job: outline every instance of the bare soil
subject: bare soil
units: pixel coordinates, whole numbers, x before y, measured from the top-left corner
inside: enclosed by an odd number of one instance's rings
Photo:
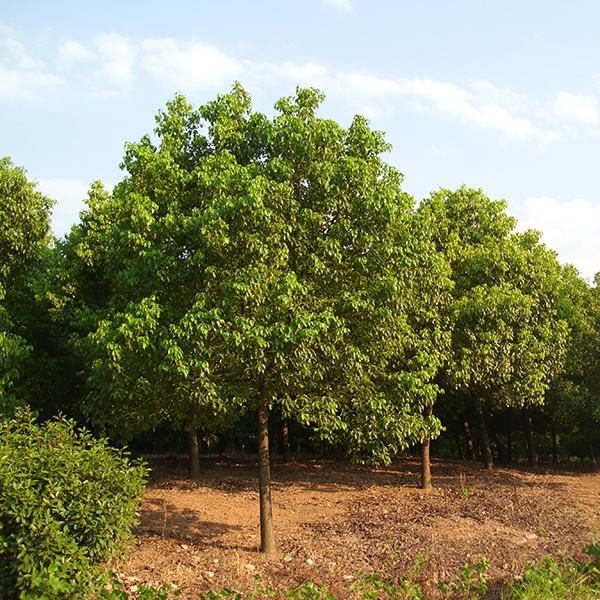
[[[198,598],[203,591],[228,587],[243,591],[255,588],[256,578],[280,591],[296,587],[307,581],[324,584],[339,598],[353,598],[352,585],[364,575],[378,573],[392,581],[408,574],[418,562],[423,567],[413,575],[429,593],[435,593],[438,582],[452,580],[464,563],[487,557],[490,561],[491,598],[496,596],[499,585],[522,571],[523,565],[546,555],[564,552],[578,557],[593,538],[600,538],[600,473],[562,469],[533,471],[499,468],[490,474],[473,462],[433,461],[434,489],[425,495],[418,487],[418,461],[406,458],[387,468],[372,469],[335,461],[308,461],[277,464],[272,467],[274,516],[280,552],[271,558],[259,554],[258,488],[255,465],[230,459],[204,463],[200,482],[187,480],[185,458],[151,459],[152,475],[142,506],[141,519],[128,559],[116,569],[127,586],[169,583],[176,585],[184,598]]]

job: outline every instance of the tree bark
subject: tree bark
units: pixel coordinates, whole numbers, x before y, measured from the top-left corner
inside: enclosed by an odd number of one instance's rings
[[[494,465],[494,461],[489,438],[485,421],[485,417],[482,402],[478,400],[476,407],[479,421],[480,437],[481,452],[483,464],[487,470],[492,470]]]
[[[498,430],[494,429],[494,442],[496,449],[497,454],[498,464],[503,464],[504,460],[504,454],[502,445],[500,441],[500,436],[497,431]]]
[[[197,417],[194,415],[190,421],[188,428],[188,444],[189,466],[189,475],[192,480],[199,480],[201,472],[200,469],[199,450],[199,446],[197,434]]]
[[[465,435],[467,451],[467,456],[468,460],[473,461],[475,460],[474,446],[469,424],[467,420],[463,421],[463,426]]]
[[[461,441],[460,432],[459,428],[455,428],[455,441],[457,453],[457,458],[460,460],[464,460],[464,455],[462,446]]]
[[[513,457],[512,454],[512,419],[509,414],[508,426],[507,437],[507,464],[511,466]]]
[[[596,465],[596,458],[592,441],[591,428],[588,424],[587,431],[587,437],[588,455],[590,460],[592,464]]]
[[[536,468],[538,465],[538,459],[536,450],[534,437],[533,418],[526,407],[522,407],[522,413],[524,428],[526,445],[528,453],[528,460],[530,468]]]
[[[543,464],[545,463],[547,459],[546,452],[546,432],[544,431],[539,437],[539,461]]]
[[[558,464],[559,462],[558,445],[556,427],[553,423],[551,430],[552,442],[552,458],[553,464]]]
[[[264,386],[264,382],[259,385],[258,410],[257,418],[258,428],[258,464],[259,486],[260,520],[261,544],[261,552],[272,554],[276,552],[276,544],[273,525],[271,489],[268,421],[269,423],[269,411],[268,400]]]
[[[285,462],[290,462],[291,458],[291,450],[289,438],[289,424],[288,419],[282,419],[282,426],[281,431],[282,435],[283,455]]]
[[[428,433],[422,441],[421,446],[421,489],[428,491],[432,489],[430,454],[431,437]],[[425,417],[431,417],[433,408],[430,406],[425,409]]]

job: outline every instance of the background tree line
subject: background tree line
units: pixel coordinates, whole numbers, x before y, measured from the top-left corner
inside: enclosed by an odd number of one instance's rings
[[[53,239],[48,231],[51,203],[7,157],[0,162],[0,405],[5,416],[26,403],[47,418],[62,412],[90,425],[98,433],[146,449],[186,439],[193,479],[201,474],[200,447],[208,442],[258,453],[262,550],[272,552],[276,547],[271,514],[270,453],[275,448],[287,457],[292,449],[346,455],[357,461],[386,463],[403,450],[421,448],[423,488],[431,487],[429,453],[481,460],[490,470],[495,462],[555,461],[579,455],[595,462],[594,448],[600,441],[600,306],[597,282],[591,287],[572,266],[562,266],[534,230],[518,233],[504,201],[491,200],[479,189],[438,190],[418,205],[401,187],[402,175],[381,158],[390,145],[358,115],[347,129],[317,113],[324,96],[314,89],[298,89],[295,96],[278,100],[273,119],[253,110],[248,92],[238,85],[197,110],[178,95],[157,115],[154,135],[126,145],[122,181],[109,193],[99,182],[91,185],[86,209],[65,239]]]

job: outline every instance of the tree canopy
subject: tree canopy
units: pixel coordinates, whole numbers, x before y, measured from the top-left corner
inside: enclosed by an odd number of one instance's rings
[[[34,182],[28,180],[25,170],[15,166],[8,157],[0,158],[0,349],[0,413],[9,411],[15,403],[26,399],[26,392],[14,388],[19,384],[26,386],[25,373],[27,361],[33,349],[29,339],[31,335],[31,315],[35,297],[34,272],[50,240],[50,210],[53,202],[37,190]]]
[[[357,115],[347,127],[320,115],[324,95],[308,87],[276,102],[272,117],[254,110],[246,89],[236,83],[230,91],[195,109],[179,94],[157,114],[154,132],[124,147],[123,179],[110,191],[97,181],[90,186],[86,209],[64,240],[49,239],[50,203],[9,159],[0,160],[0,399],[3,411],[18,402],[28,402],[46,417],[63,411],[91,423],[97,431],[125,441],[165,428],[187,433],[191,477],[200,477],[198,432],[223,437],[233,430],[258,451],[262,550],[272,553],[276,546],[271,514],[270,456],[275,424],[293,425],[312,444],[343,451],[354,460],[385,465],[406,448],[422,445],[422,487],[431,486],[429,451],[436,438],[447,448],[450,428],[460,456],[463,431],[469,456],[476,453],[468,420],[477,416],[481,456],[490,468],[503,449],[511,461],[514,412],[522,416],[529,462],[536,463],[535,419],[543,437],[550,430],[556,458],[561,437],[571,428],[593,458],[599,419],[600,302],[597,288],[582,279],[573,267],[561,266],[536,231],[516,232],[516,220],[506,213],[507,205],[474,188],[440,189],[418,205],[402,188],[403,175],[383,158],[390,149],[382,132],[372,130],[366,118]]]
[[[108,197],[95,190],[87,212],[66,243],[82,265],[69,267],[80,277],[93,277],[96,283],[79,281],[84,291],[105,281],[102,303],[92,298],[98,320],[83,342],[90,357],[88,411],[97,420],[132,434],[165,421],[195,429],[199,420],[216,422],[238,413],[258,411],[262,492],[269,512],[267,421],[273,407],[305,424],[311,424],[322,438],[343,443],[356,457],[382,461],[431,432],[439,431],[439,423],[422,415],[439,391],[434,379],[441,361],[439,348],[444,333],[434,327],[447,285],[445,262],[414,220],[413,199],[400,190],[402,175],[382,160],[381,154],[389,149],[381,133],[370,130],[365,119],[357,116],[347,129],[316,114],[323,97],[317,90],[299,88],[295,96],[278,100],[274,119],[253,111],[248,94],[239,86],[196,111],[179,95],[158,115],[154,141],[148,136],[127,147],[123,165],[128,174]],[[266,549],[274,544],[268,532],[262,543]],[[421,307],[424,293],[431,301]]]

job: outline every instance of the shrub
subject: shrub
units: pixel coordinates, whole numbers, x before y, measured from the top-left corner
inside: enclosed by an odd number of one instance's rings
[[[84,598],[92,593],[103,579],[103,562],[122,551],[137,517],[137,513],[147,474],[145,467],[138,463],[131,462],[126,454],[108,446],[106,441],[96,439],[88,432],[76,429],[74,422],[61,418],[42,424],[37,423],[28,411],[21,411],[12,419],[0,423],[0,595],[4,598]]]

